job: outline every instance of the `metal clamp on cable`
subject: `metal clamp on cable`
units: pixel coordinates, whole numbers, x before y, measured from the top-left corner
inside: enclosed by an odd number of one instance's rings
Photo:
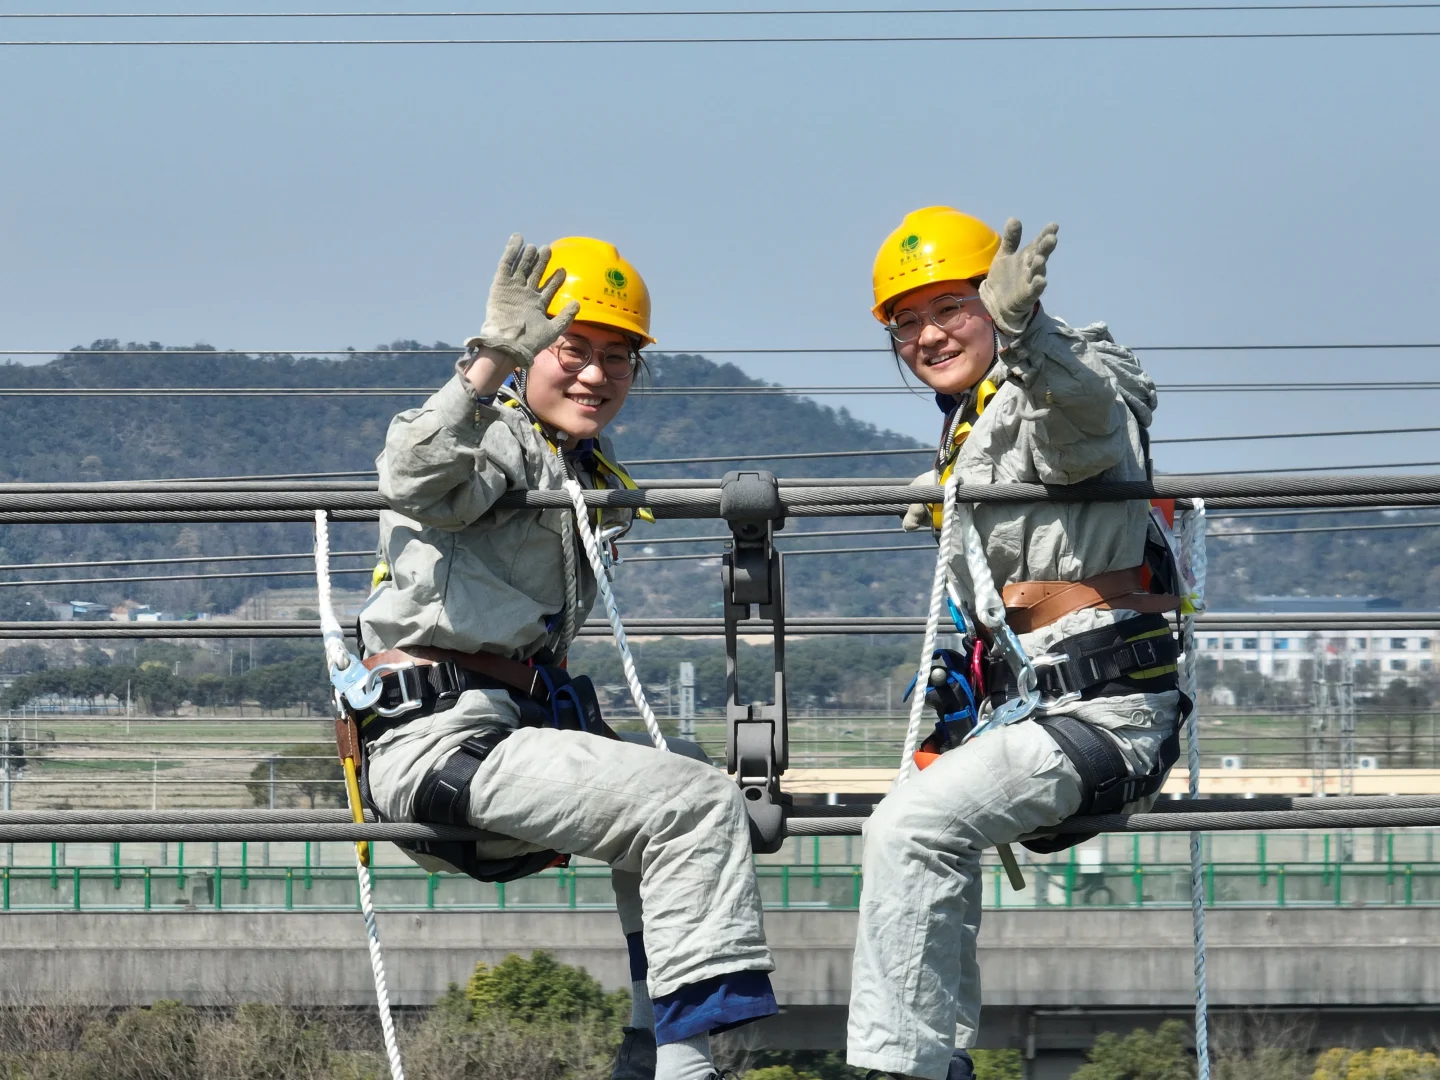
[[[1008,625],[1003,624],[994,631],[995,646],[1014,676],[1016,683],[1016,694],[996,709],[982,727],[1002,726],[1022,720],[1031,715],[1041,703],[1035,668],[1013,631]]]
[[[728,472],[721,481],[720,516],[729,523],[733,537],[722,559],[726,660],[727,770],[736,776],[749,813],[754,851],[764,853],[777,852],[785,839],[785,820],[789,799],[780,791],[780,777],[788,765],[788,726],[784,672],[784,589],[783,558],[773,545],[774,532],[784,526],[784,513],[775,476],[765,471]],[[758,618],[772,622],[774,657],[774,697],[772,702],[741,704],[738,671],[738,622],[749,618],[752,604],[758,609]]]

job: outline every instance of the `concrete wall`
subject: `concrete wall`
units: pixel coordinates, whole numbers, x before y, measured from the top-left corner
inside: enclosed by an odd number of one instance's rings
[[[374,996],[361,919],[348,913],[12,913],[0,920],[0,969],[11,1000],[133,1004],[168,996],[197,1004],[225,1004],[254,999],[336,1006],[367,1006]],[[987,914],[981,941],[986,1007],[982,1042],[1072,1059],[1097,1031],[1157,1023],[1167,1015],[1188,1017],[1193,994],[1189,913],[1180,909],[1159,911],[1000,911]],[[1217,1011],[1265,1008],[1277,1015],[1324,1017],[1322,1035],[1343,1024],[1431,1030],[1440,991],[1440,908],[1215,910],[1209,913],[1211,999]],[[453,982],[464,983],[477,961],[499,962],[507,953],[546,949],[563,962],[584,966],[610,988],[628,985],[627,960],[614,914],[557,911],[514,913],[386,913],[379,919],[393,1002],[400,1006],[428,1006]],[[751,1034],[763,1044],[792,1048],[842,1046],[855,918],[854,912],[767,912],[766,925],[778,961],[774,981],[785,1015]]]

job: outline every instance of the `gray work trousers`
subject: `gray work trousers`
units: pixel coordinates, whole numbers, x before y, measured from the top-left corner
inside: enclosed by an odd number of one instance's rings
[[[981,918],[983,850],[1043,831],[1076,813],[1082,801],[1081,778],[1050,735],[1039,724],[1023,721],[984,734],[943,756],[886,795],[864,827],[863,885],[853,966],[848,1031],[848,1061],[852,1066],[939,1080],[946,1076],[954,1045],[972,1046],[978,1028],[981,997],[976,947]],[[1134,773],[1150,772],[1172,721],[1174,694],[1086,703],[1081,709],[1108,712],[1112,724],[1117,703],[1138,705],[1111,730]],[[1157,711],[1146,705],[1169,698],[1170,708]]]
[[[483,858],[499,858],[546,849],[601,860],[624,874],[636,875],[649,965],[648,987],[653,998],[729,972],[773,970],[751,858],[748,819],[738,787],[716,768],[678,754],[658,758],[655,749],[583,733],[542,728],[518,728],[494,748],[478,769],[470,788],[470,822],[490,834],[476,845]],[[473,732],[518,725],[520,712],[506,694],[494,691],[466,691],[451,709],[413,721],[385,735],[369,748],[369,782],[373,798],[387,818],[408,821],[415,789],[425,774]],[[634,905],[625,899],[624,877],[616,884],[624,921],[634,922]]]

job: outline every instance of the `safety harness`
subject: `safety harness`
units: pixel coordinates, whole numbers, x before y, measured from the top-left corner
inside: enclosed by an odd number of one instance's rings
[[[564,669],[564,653],[573,634],[571,606],[576,595],[574,536],[567,531],[563,537],[567,579],[566,629],[559,629],[560,616],[553,617],[546,629],[560,637],[526,663],[487,652],[468,653],[425,647],[388,650],[361,660],[378,692],[368,709],[350,709],[359,764],[359,793],[367,808],[383,819],[369,791],[366,747],[396,728],[450,709],[466,691],[481,690],[505,692],[520,711],[520,727],[542,727],[587,732],[618,740],[616,733],[605,723],[593,684],[588,676],[572,676]],[[417,786],[407,820],[438,824],[468,825],[471,781],[494,748],[511,733],[506,727],[466,738],[427,773]],[[495,403],[519,411],[559,460],[567,481],[581,475],[594,485],[636,490],[637,486],[625,470],[602,454],[595,439],[584,440],[562,452],[560,436],[542,423],[525,402],[523,377],[499,390]],[[550,850],[501,859],[480,859],[472,842],[417,841],[399,844],[418,855],[434,858],[477,880],[502,883],[568,862],[568,856]],[[607,575],[618,560],[614,541],[629,525],[603,528],[602,509],[594,510],[593,527],[600,532],[601,562]],[[373,579],[376,586],[390,579],[390,570],[381,562]],[[637,515],[653,522],[651,511],[642,509]]]
[[[1096,726],[1071,715],[1051,713],[1074,703],[1104,697],[1178,691],[1179,641],[1164,613],[1180,609],[1184,588],[1170,527],[1174,505],[1152,507],[1142,565],[1076,582],[1020,582],[1004,589],[1005,625],[994,633],[950,588],[947,605],[962,647],[933,650],[923,700],[936,716],[935,729],[916,747],[914,767],[922,769],[988,727],[1002,710],[1045,726],[1082,779],[1081,815],[1117,813],[1127,804],[1158,794],[1179,754],[1179,730],[1190,714],[1193,702],[1181,693],[1179,722],[1163,741],[1153,768],[1145,775],[1134,775],[1117,743]],[[940,483],[952,480],[960,449],[1004,379],[999,365],[976,387],[957,397],[935,394],[947,417],[934,461]],[[1039,655],[1016,663],[1013,633],[1030,633],[1072,612],[1089,608],[1117,608],[1142,612],[1131,619],[1060,639]],[[1067,834],[1022,840],[1026,847],[1041,854],[1061,850],[1091,838],[1086,835]],[[930,507],[937,533],[944,523],[944,503]],[[1147,438],[1142,439],[1148,476],[1152,474]]]

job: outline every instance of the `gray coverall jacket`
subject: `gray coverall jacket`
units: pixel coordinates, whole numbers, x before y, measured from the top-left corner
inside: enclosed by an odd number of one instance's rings
[[[954,1044],[973,1045],[981,1006],[976,948],[982,894],[980,864],[983,849],[1041,832],[1077,812],[1082,796],[1079,775],[1043,727],[1024,721],[988,732],[943,756],[887,795],[865,827],[864,883],[853,973],[849,1028],[849,1062],[855,1066],[924,1077],[944,1078]],[[1115,344],[1103,324],[1076,330],[1041,311],[998,358],[1003,381],[959,451],[955,466],[963,483],[1039,482],[1066,485],[1088,480],[1145,480],[1141,425],[1148,426],[1157,402],[1155,386],[1131,352]],[[1149,507],[1139,502],[978,504],[973,512],[997,588],[1027,580],[1076,580],[1141,564]],[[1178,693],[1095,698],[1060,709],[1109,731],[1135,773],[1149,773],[1177,719]],[[1135,616],[1124,610],[1083,610],[1020,637],[1028,655],[1038,655],[1059,639]],[[951,567],[964,595],[974,597],[963,555]]]
[[[624,931],[644,929],[652,997],[729,972],[772,969],[751,862],[748,819],[737,786],[708,764],[674,754],[657,763],[655,748],[547,728],[519,728],[519,710],[504,692],[471,690],[447,710],[411,721],[367,745],[370,792],[384,816],[407,821],[419,781],[470,735],[502,728],[513,730],[483,761],[471,784],[470,821],[491,835],[478,845],[480,857],[494,859],[548,849],[594,858],[612,865]],[[455,376],[420,407],[395,416],[379,461],[380,491],[391,507],[380,515],[381,548],[393,579],[377,588],[361,613],[361,632],[367,652],[419,645],[529,659],[546,646],[561,655],[568,643],[559,639],[566,599],[564,543],[576,543],[570,510],[498,510],[493,503],[509,489],[559,489],[565,476],[562,462],[524,411],[477,398],[463,378],[463,359]],[[595,596],[595,580],[582,550],[576,552],[578,624],[587,617]]]

